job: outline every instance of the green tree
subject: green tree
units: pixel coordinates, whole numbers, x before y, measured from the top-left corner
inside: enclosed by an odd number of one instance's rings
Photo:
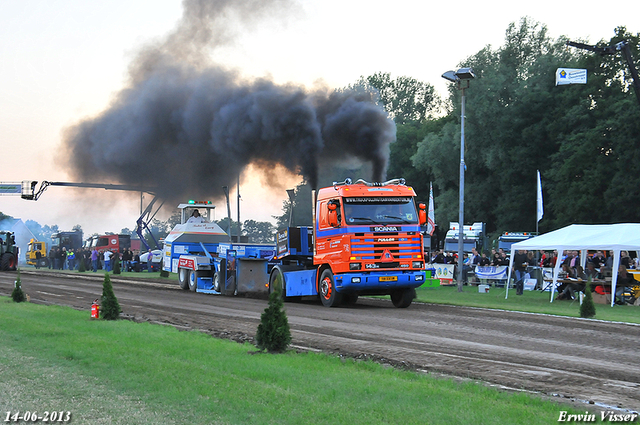
[[[21,287],[21,280],[19,270],[18,272],[17,279],[16,279],[14,288],[12,292],[11,296],[14,302],[18,303],[26,301],[26,296]]]
[[[106,272],[103,284],[103,291],[101,299],[101,307],[100,314],[103,319],[108,320],[114,320],[118,319],[121,312],[121,307],[120,309],[119,303],[114,293],[109,274]]]
[[[253,220],[245,220],[243,224],[242,234],[247,236],[251,242],[260,243],[273,243],[276,230],[274,225],[268,222],[260,222]]]
[[[218,224],[222,230],[223,230],[227,233],[229,233],[229,228],[231,232],[231,235],[235,237],[238,233],[238,226],[236,221],[232,220],[231,220],[227,217],[224,218],[219,220],[214,220],[216,224]],[[228,226],[230,222],[231,226]]]
[[[280,285],[276,285],[276,289],[270,293],[268,306],[261,315],[261,322],[258,327],[256,337],[256,346],[261,350],[266,350],[271,353],[280,353],[286,350],[291,341],[291,335],[287,317],[283,307],[283,301],[280,288],[281,282]]]
[[[157,241],[158,240],[165,238],[168,234],[169,230],[167,222],[164,222],[157,219],[153,219],[149,225],[147,232],[147,235],[150,231]]]
[[[619,57],[603,57],[568,48],[564,37],[554,40],[548,37],[546,26],[523,17],[518,25],[511,23],[505,32],[505,44],[496,49],[487,46],[461,63],[474,69],[476,76],[466,91],[465,132],[465,216],[467,223],[478,221],[487,222],[487,231],[494,234],[506,231],[533,231],[536,224],[536,169],[542,172],[545,214],[539,226],[543,232],[576,222],[590,223],[634,220],[634,200],[639,196],[640,151],[632,146],[638,146],[640,132],[639,107],[624,76],[626,67]],[[415,170],[433,180],[438,222],[457,221],[460,145],[460,91],[451,85],[447,107],[448,113],[440,126],[427,133],[417,145],[411,161]],[[588,85],[555,86],[554,75],[558,67],[585,68],[590,72]],[[614,38],[601,44],[609,45],[623,39],[629,40],[636,54],[638,38],[619,27]],[[400,159],[406,164],[406,156],[398,155],[390,162]]]
[[[584,298],[580,307],[580,317],[585,318],[591,318],[596,316],[596,310],[592,294],[591,287],[591,280],[590,278],[585,286],[584,294]]]
[[[438,109],[440,105],[440,100],[431,84],[419,81],[411,77],[403,76],[392,79],[390,73],[378,72],[367,77],[361,76],[359,80],[349,88],[376,91],[379,104],[383,105],[385,109],[398,125],[410,122],[423,122],[432,116]]]

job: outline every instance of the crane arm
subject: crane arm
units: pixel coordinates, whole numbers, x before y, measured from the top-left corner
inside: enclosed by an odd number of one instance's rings
[[[141,215],[136,222],[137,226],[136,231],[141,241],[147,249],[151,249],[150,245],[143,236],[143,230],[147,229],[156,248],[160,248],[160,245],[151,232],[149,226],[152,220],[164,203],[164,200],[152,215],[153,206],[159,198],[156,194],[157,190],[154,188],[130,185],[90,183],[62,182],[41,181],[39,188],[37,181],[23,181],[21,185],[22,189],[21,195],[23,199],[32,200],[38,200],[39,198],[49,186],[56,186],[86,188],[92,188],[110,190],[118,190],[142,192],[148,193],[155,196],[145,210]]]
[[[50,186],[60,186],[86,188],[95,188],[109,190],[120,190],[142,192],[153,194],[157,191],[153,188],[129,185],[109,184],[89,183],[59,182],[42,181],[39,188],[37,188],[38,181],[22,181],[22,198],[29,200],[38,200],[44,191]]]
[[[619,51],[621,51],[626,59],[629,70],[631,74],[635,93],[639,103],[640,103],[640,80],[631,52],[629,44],[625,39],[624,41],[619,42],[614,45],[604,47],[600,47],[577,42],[567,41],[567,45],[585,50],[593,51],[602,55],[612,55]]]

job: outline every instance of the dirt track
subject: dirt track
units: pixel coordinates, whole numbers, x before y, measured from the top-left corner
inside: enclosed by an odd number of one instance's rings
[[[575,399],[605,405],[594,409],[603,411],[607,405],[635,412],[640,411],[640,369],[637,364],[640,342],[640,326],[579,319],[482,309],[415,303],[407,309],[395,309],[388,300],[360,299],[354,307],[328,309],[313,301],[285,303],[295,348],[314,349],[359,358],[367,358],[401,367],[474,379],[509,388],[534,391],[558,397],[562,400]],[[172,325],[182,329],[200,329],[215,336],[241,340],[252,340],[266,304],[265,300],[197,294],[180,290],[176,282],[158,279],[151,282],[111,278],[125,317],[138,321],[149,321]],[[101,295],[103,278],[92,274],[67,276],[24,271],[21,275],[23,289],[35,303],[64,305],[89,312],[91,302]],[[16,274],[3,271],[0,275],[0,295],[10,295]]]

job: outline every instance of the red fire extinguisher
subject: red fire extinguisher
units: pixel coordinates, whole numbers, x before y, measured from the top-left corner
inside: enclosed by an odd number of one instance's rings
[[[99,310],[98,299],[95,299],[91,307],[91,318],[94,319],[98,319],[99,317]]]

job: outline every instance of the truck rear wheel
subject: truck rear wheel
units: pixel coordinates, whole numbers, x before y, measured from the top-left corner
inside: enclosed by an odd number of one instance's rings
[[[1,262],[1,267],[3,271],[12,271],[16,270],[16,259],[13,253],[6,253],[2,255]]]
[[[218,271],[214,271],[213,284],[213,289],[218,292],[223,293],[225,289],[226,285],[225,277],[226,277],[226,259],[221,259],[219,264]]]
[[[188,275],[189,270],[184,268],[179,268],[178,272],[179,286],[184,290],[188,290],[189,288]]]
[[[319,287],[319,294],[323,305],[327,307],[336,307],[340,305],[342,301],[342,295],[336,291],[334,277],[332,271],[329,269],[325,269],[322,273],[320,282]]]
[[[406,289],[394,291],[391,295],[391,299],[394,306],[398,308],[407,308],[412,302],[416,295],[415,289],[411,288],[412,289]]]
[[[269,284],[269,295],[276,290],[279,290],[283,299],[286,297],[286,288],[284,284],[284,278],[281,271],[275,267],[270,275]]]
[[[190,291],[195,292],[197,287],[197,281],[196,274],[194,270],[187,270],[188,272],[188,286]]]

